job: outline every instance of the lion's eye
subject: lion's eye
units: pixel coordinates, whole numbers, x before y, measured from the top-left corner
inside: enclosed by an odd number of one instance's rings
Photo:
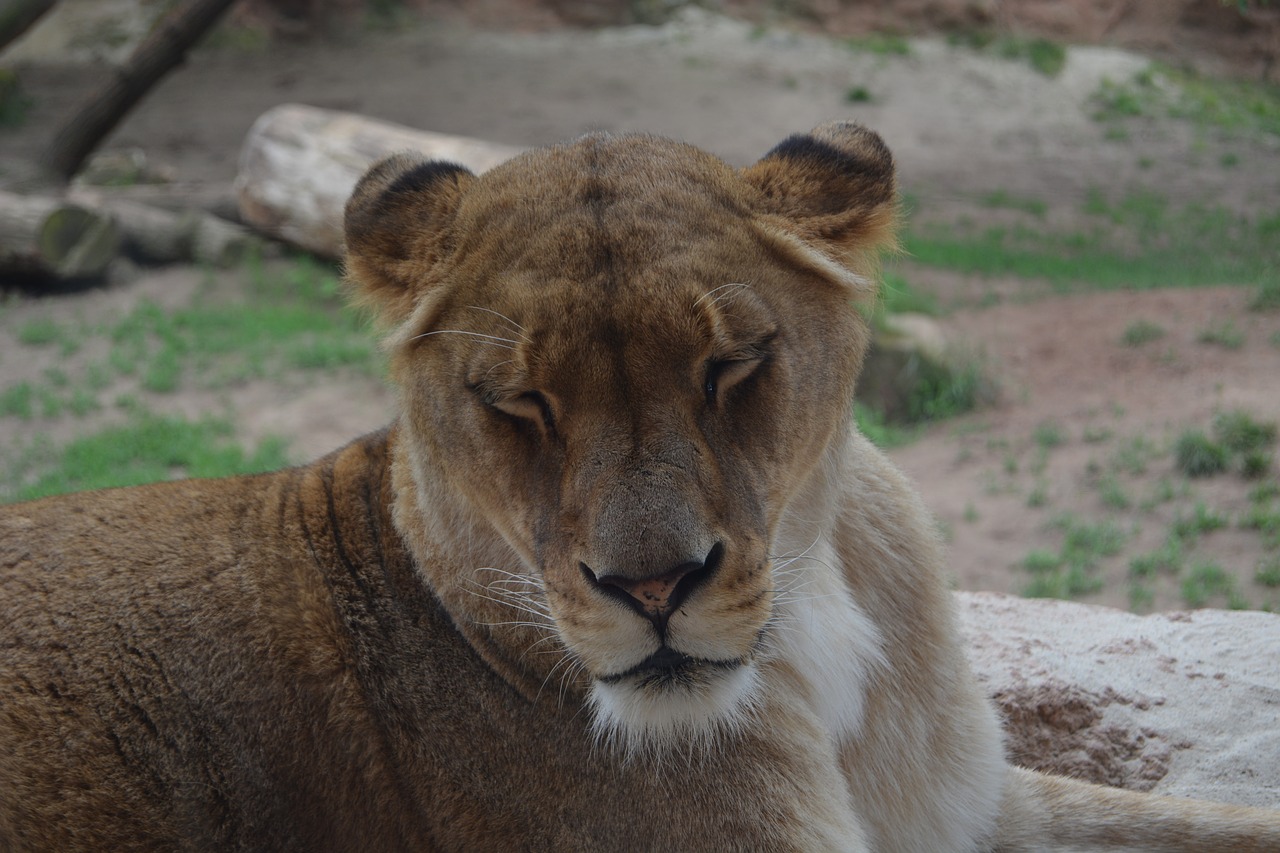
[[[711,360],[707,362],[704,383],[704,390],[708,404],[715,404],[719,396],[732,387],[752,375],[764,360],[763,355],[739,359]]]
[[[529,391],[512,397],[499,397],[485,401],[489,405],[511,416],[532,421],[542,427],[549,435],[555,432],[555,421],[553,409],[545,396],[538,391]]]

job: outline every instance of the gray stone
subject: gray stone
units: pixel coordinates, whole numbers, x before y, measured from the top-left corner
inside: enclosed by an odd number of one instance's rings
[[[1276,808],[1280,806],[1280,616],[1266,613],[1201,610],[1139,616],[1115,609],[1062,601],[1025,599],[994,593],[957,593],[960,614],[973,668],[1005,717],[1009,758],[1023,765],[1137,790]]]

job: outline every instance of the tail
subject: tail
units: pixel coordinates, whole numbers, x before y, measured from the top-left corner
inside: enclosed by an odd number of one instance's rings
[[[1130,792],[1011,767],[1001,811],[995,851],[1098,850],[1131,850],[1194,853],[1275,853],[1280,850],[1280,811],[1275,811]]]

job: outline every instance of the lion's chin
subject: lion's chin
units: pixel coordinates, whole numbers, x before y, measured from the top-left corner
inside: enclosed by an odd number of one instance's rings
[[[729,665],[688,661],[681,666],[660,669],[644,668],[592,682],[590,698],[595,714],[595,729],[602,741],[631,753],[651,751],[688,744],[705,745],[749,725],[759,702],[760,675],[754,662]]]

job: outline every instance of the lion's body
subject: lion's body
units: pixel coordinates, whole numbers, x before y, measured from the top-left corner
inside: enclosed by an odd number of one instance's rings
[[[0,591],[6,685],[0,742],[16,748],[0,761],[0,849],[97,849],[498,850],[518,839],[521,849],[571,850],[638,849],[824,849],[841,839],[840,779],[834,753],[811,718],[795,709],[769,707],[732,750],[681,748],[659,761],[597,747],[588,715],[551,680],[535,703],[523,700],[469,645],[413,571],[412,560],[391,524],[386,432],[365,439],[303,469],[233,480],[183,482],[42,501],[12,509],[0,517],[0,564],[7,568]],[[165,535],[108,538],[103,531],[130,529],[143,517]],[[702,777],[735,780],[734,786],[699,786]],[[94,541],[92,562],[72,545]],[[885,697],[895,717],[910,703]]]
[[[1277,850],[1280,821],[1266,812],[1180,805],[1007,769],[994,716],[971,677],[956,635],[932,521],[902,477],[850,424],[849,405],[867,334],[857,306],[874,296],[867,256],[892,235],[893,164],[876,136],[852,126],[834,126],[787,142],[740,174],[696,150],[648,137],[596,138],[526,156],[479,179],[456,167],[395,157],[375,167],[357,189],[347,214],[350,275],[387,323],[404,412],[394,426],[306,467],[252,478],[167,484],[45,500],[0,511],[0,849],[535,850],[1016,850],[1067,842],[1192,849]]]

